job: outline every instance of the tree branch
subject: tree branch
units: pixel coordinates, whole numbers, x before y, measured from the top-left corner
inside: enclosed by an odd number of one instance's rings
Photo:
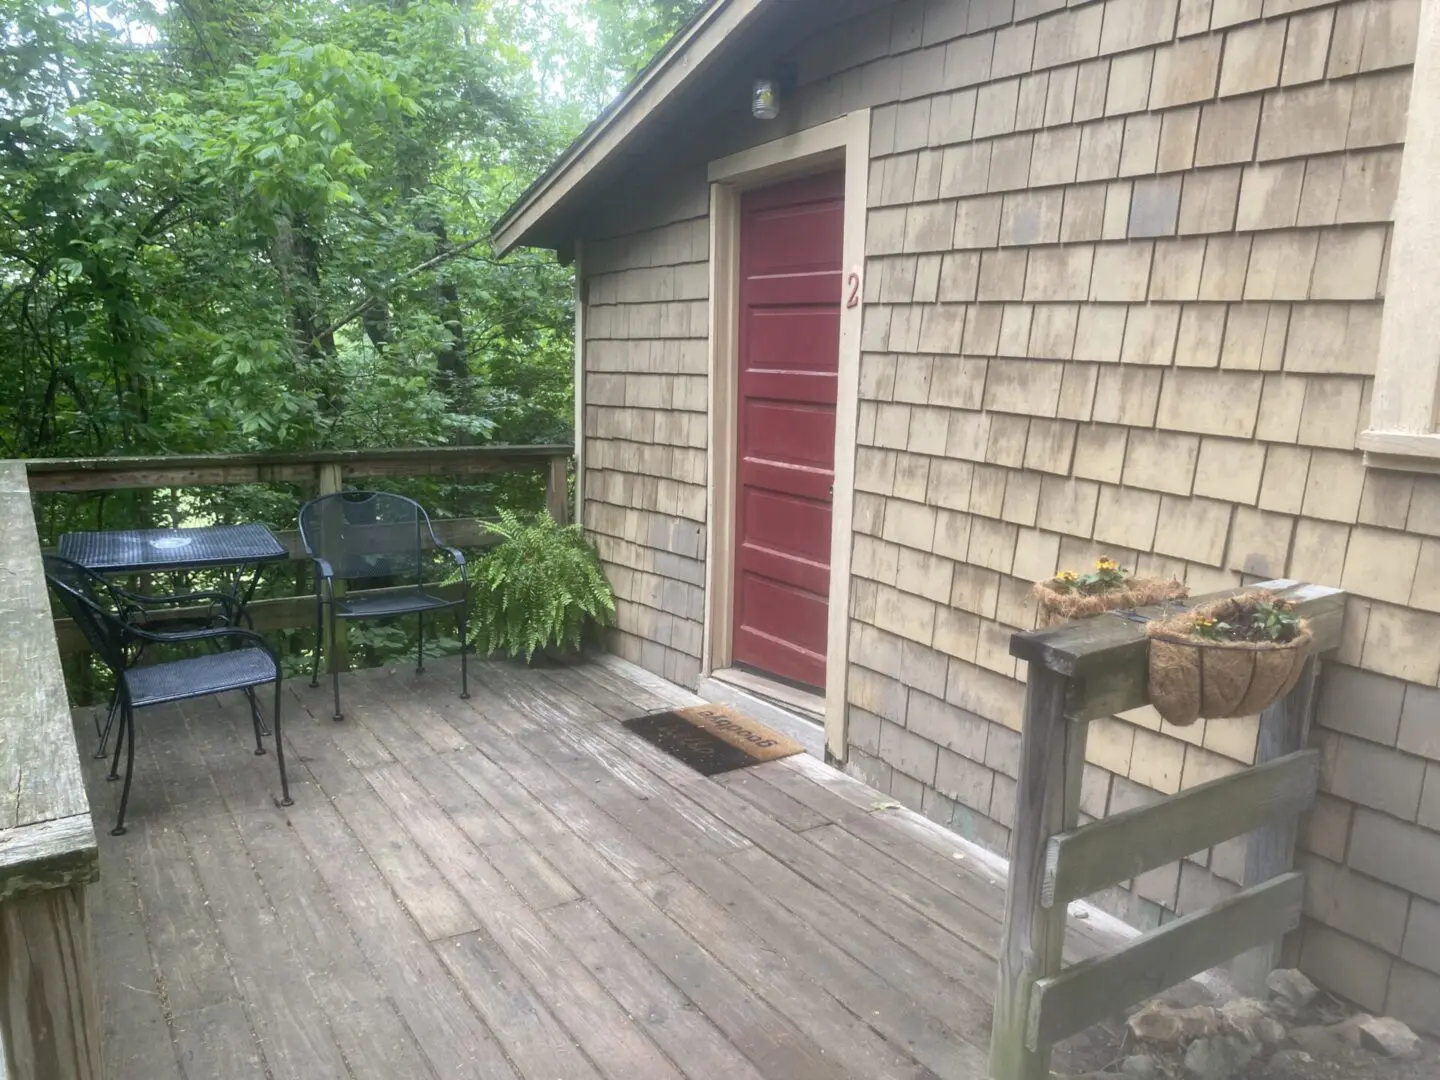
[[[434,256],[424,262],[397,275],[386,287],[388,289],[449,260],[457,257],[481,244],[486,238],[479,237]],[[376,292],[347,311],[343,316],[317,335],[320,339],[333,334],[363,314],[380,298]]]

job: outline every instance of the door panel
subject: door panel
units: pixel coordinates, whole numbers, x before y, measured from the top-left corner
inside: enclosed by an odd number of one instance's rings
[[[786,183],[744,195],[741,208],[738,401],[734,661],[801,683],[822,687],[825,679],[834,469],[835,407],[838,376],[843,238],[843,173]]]

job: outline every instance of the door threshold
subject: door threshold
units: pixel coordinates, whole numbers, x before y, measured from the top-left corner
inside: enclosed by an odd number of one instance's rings
[[[732,669],[722,669],[702,678],[697,691],[706,700],[733,707],[800,743],[809,755],[823,761],[825,753],[824,704],[822,698],[749,672]]]
[[[771,701],[790,710],[809,715],[814,721],[823,724],[825,711],[825,701],[823,696],[805,690],[788,683],[745,669],[732,667],[717,670],[711,673],[711,677]]]

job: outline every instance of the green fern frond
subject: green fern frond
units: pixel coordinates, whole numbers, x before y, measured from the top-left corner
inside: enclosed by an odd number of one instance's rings
[[[471,641],[484,655],[497,652],[530,660],[538,650],[551,646],[579,647],[587,624],[609,625],[615,613],[614,597],[595,551],[579,524],[561,526],[546,512],[525,519],[511,510],[500,510],[498,520],[486,525],[501,540],[500,544],[473,564]]]

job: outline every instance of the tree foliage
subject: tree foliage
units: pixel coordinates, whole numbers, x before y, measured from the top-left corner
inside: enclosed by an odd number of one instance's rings
[[[6,40],[0,71],[0,453],[6,457],[267,450],[562,439],[571,424],[571,273],[543,252],[496,260],[487,240],[492,221],[698,4],[697,0],[134,0],[95,3],[0,0]]]

